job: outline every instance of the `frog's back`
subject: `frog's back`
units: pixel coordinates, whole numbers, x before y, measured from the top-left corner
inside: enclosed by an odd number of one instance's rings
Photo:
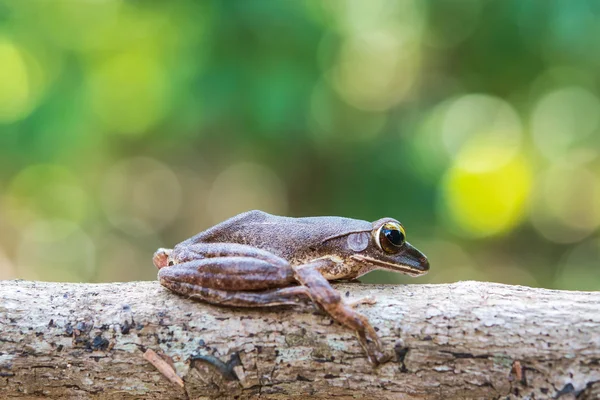
[[[303,252],[324,242],[325,240],[352,232],[371,231],[372,223],[366,221],[341,217],[305,217],[299,218],[276,216],[257,210],[253,210],[233,217],[193,237],[190,241],[208,243],[218,242],[247,244],[267,250],[287,259],[291,259],[299,252]]]

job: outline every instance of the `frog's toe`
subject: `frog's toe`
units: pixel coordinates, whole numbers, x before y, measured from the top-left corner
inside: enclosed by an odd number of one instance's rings
[[[350,307],[355,308],[361,305],[374,305],[378,302],[377,301],[373,296],[368,296],[349,302],[348,304]]]
[[[155,266],[159,269],[160,269],[167,266],[168,264],[168,258],[172,250],[170,249],[160,248],[154,253],[153,258],[153,262]]]
[[[375,354],[373,358],[377,361],[372,364],[378,365],[382,364],[390,360],[393,357],[389,354],[386,354],[381,352],[377,352],[377,354]],[[371,356],[370,359],[371,361]]]

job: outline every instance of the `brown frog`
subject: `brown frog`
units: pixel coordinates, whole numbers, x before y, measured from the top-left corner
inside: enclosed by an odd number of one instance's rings
[[[370,361],[375,365],[387,360],[379,339],[366,317],[354,310],[352,305],[344,302],[338,292],[329,285],[329,280],[352,280],[374,269],[385,269],[413,276],[423,275],[430,269],[426,256],[407,242],[404,228],[396,219],[384,218],[372,222],[340,217],[316,217],[296,218],[277,216],[254,210],[235,216],[177,245],[172,249],[158,249],[152,260],[159,269],[158,277],[162,285],[177,293],[214,304],[239,307],[261,307],[304,304],[311,301],[338,322],[354,330]]]

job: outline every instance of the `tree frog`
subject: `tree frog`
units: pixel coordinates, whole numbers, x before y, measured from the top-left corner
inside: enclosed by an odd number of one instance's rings
[[[423,275],[430,269],[426,256],[407,242],[404,227],[395,219],[383,218],[373,222],[333,216],[295,218],[278,216],[256,210],[237,215],[178,244],[172,249],[157,249],[152,261],[159,270],[158,277],[161,284],[174,292],[214,304],[239,307],[259,307],[306,304],[312,302],[339,323],[354,330],[370,361],[376,365],[387,360],[377,334],[365,316],[355,311],[352,305],[343,301],[341,295],[327,282],[334,280],[352,280],[374,269],[385,269],[413,276]]]

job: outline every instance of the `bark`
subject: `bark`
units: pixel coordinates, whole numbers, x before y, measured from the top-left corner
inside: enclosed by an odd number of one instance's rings
[[[477,282],[463,282],[446,285],[378,285],[340,284],[336,287],[351,300],[367,296],[376,297],[377,305],[358,307],[372,321],[392,359],[375,369],[369,364],[353,333],[313,309],[236,309],[207,305],[174,295],[155,282],[99,284],[74,284],[16,281],[0,281],[0,397],[47,398],[157,399],[162,398],[190,399],[223,397],[240,398],[331,398],[450,399],[471,398],[600,399],[600,293],[559,291]]]

